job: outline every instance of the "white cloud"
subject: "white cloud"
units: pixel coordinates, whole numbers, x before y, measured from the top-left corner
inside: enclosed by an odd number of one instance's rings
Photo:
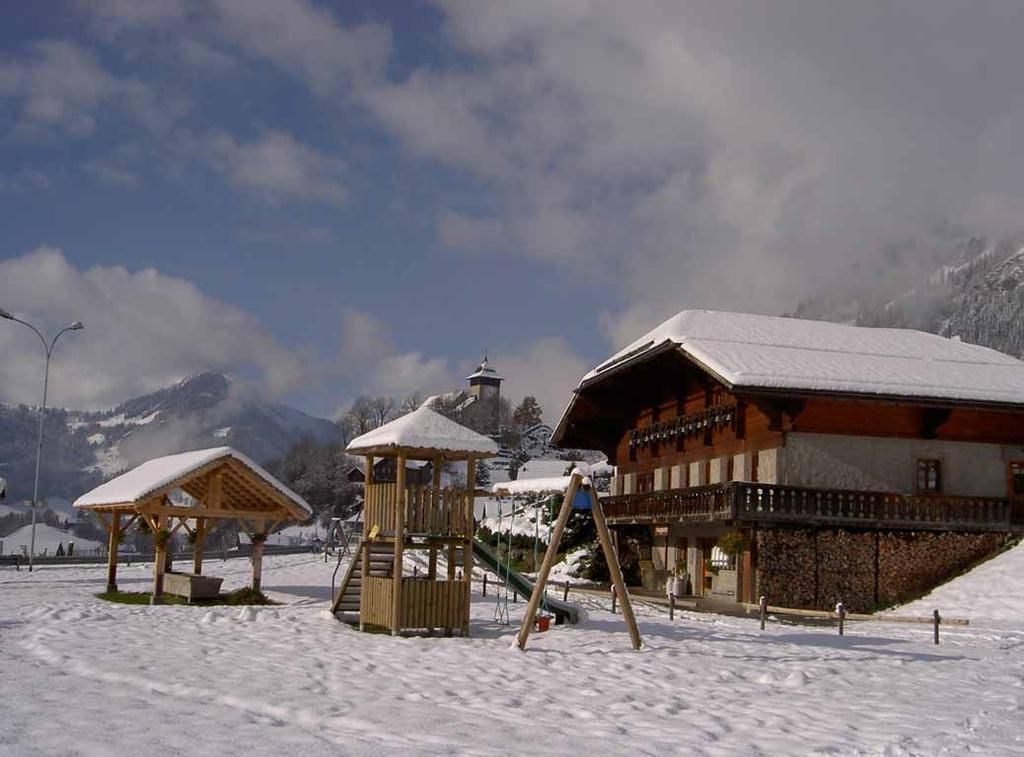
[[[439,0],[449,39],[461,54],[456,65],[423,67],[400,80],[368,88],[358,96],[411,153],[468,172],[499,202],[486,218],[442,210],[437,227],[441,242],[461,249],[511,249],[556,265],[601,272],[628,306],[606,316],[606,330],[616,341],[683,307],[710,307],[779,312],[823,284],[858,273],[879,290],[899,285],[926,256],[910,255],[904,270],[885,265],[884,254],[895,244],[928,248],[931,230],[943,224],[986,224],[989,234],[1018,230],[1024,199],[1019,180],[1024,164],[1014,140],[1024,127],[1024,93],[1016,81],[1019,8],[1014,2],[994,2],[984,15],[953,1],[877,6],[783,2],[763,7],[737,2],[575,0],[480,4],[471,0]]]
[[[401,398],[414,392],[429,394],[451,390],[460,386],[447,359],[436,357],[425,357],[421,351],[403,351],[397,345],[390,328],[376,316],[354,308],[347,308],[342,314],[338,354],[335,363],[335,373],[347,380],[352,394],[388,395]]]
[[[6,192],[18,194],[35,190],[48,190],[51,185],[49,178],[45,173],[36,169],[25,168],[6,174],[0,173],[0,193]]]
[[[78,10],[89,17],[94,30],[103,37],[111,38],[126,30],[132,29],[161,27],[178,23],[184,21],[188,11],[187,0],[153,0],[149,1],[129,0],[79,0],[76,4]]]
[[[266,59],[306,81],[313,91],[322,96],[337,94],[342,87],[377,78],[382,74],[390,52],[391,38],[388,28],[375,24],[365,24],[349,27],[340,26],[330,12],[306,0],[213,0],[220,32],[228,40],[251,55]]]
[[[91,52],[77,45],[62,40],[43,40],[32,44],[27,55],[0,62],[0,102],[5,98],[20,100],[21,108],[16,133],[23,137],[48,136],[57,130],[67,137],[80,138],[91,136],[95,130],[98,113],[104,105],[121,110],[149,129],[160,130],[169,126],[188,111],[190,104],[186,98],[165,93],[158,94],[147,84],[136,79],[116,77],[102,67]]]
[[[545,420],[553,425],[558,419],[570,399],[572,391],[590,367],[566,339],[559,337],[544,337],[530,342],[517,349],[495,353],[491,362],[504,378],[503,395],[515,406],[524,396],[531,395],[536,397],[544,412]]]
[[[177,52],[183,62],[189,66],[194,68],[212,72],[226,71],[235,67],[235,61],[232,57],[200,40],[191,38],[185,38],[178,41]]]
[[[109,161],[97,158],[86,162],[82,164],[82,169],[99,183],[114,186],[135,186],[138,182],[138,176],[132,171]]]
[[[405,351],[398,346],[390,328],[376,316],[350,307],[342,315],[338,356],[335,362],[334,372],[348,381],[351,395],[365,394],[394,396],[399,399],[416,391],[425,395],[465,389],[465,378],[479,360],[479,356],[451,359],[426,355],[420,350]],[[527,395],[535,395],[544,410],[546,419],[552,422],[557,420],[578,381],[590,367],[567,341],[560,337],[543,337],[509,348],[491,351],[491,363],[504,378],[503,395],[514,405]]]
[[[217,132],[207,136],[205,149],[214,166],[234,185],[256,193],[275,203],[294,199],[315,201],[338,205],[345,201],[348,192],[342,182],[344,164],[339,160],[299,142],[289,134],[276,131],[268,131],[253,142],[240,142],[226,132]]]
[[[437,218],[437,229],[439,238],[446,247],[470,251],[505,249],[510,248],[509,232],[501,219],[468,215],[445,209]]]
[[[51,369],[51,401],[58,405],[78,408],[111,406],[134,395],[165,386],[190,373],[213,369],[254,373],[264,388],[275,395],[301,386],[319,373],[315,361],[279,344],[249,313],[203,294],[193,283],[148,269],[132,272],[120,266],[99,266],[83,270],[72,265],[58,249],[40,248],[25,255],[0,262],[0,306],[50,333],[79,318],[86,324],[86,330],[65,335],[55,351]],[[0,402],[38,403],[43,359],[37,338],[24,326],[0,319]]]

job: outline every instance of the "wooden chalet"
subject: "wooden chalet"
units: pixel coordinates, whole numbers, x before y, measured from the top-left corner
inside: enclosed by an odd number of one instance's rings
[[[675,575],[686,574],[687,593],[751,602],[766,594],[772,604],[828,609],[840,600],[856,610],[887,606],[919,593],[997,550],[1011,533],[1024,531],[1024,363],[997,351],[930,334],[908,330],[864,328],[794,319],[707,311],[683,311],[584,376],[552,437],[559,446],[601,449],[617,467],[612,496],[604,501],[607,518],[637,553],[643,586],[658,591]]]

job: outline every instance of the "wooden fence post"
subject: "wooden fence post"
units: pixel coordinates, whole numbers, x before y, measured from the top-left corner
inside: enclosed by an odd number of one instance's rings
[[[759,599],[760,630],[765,630],[768,603],[765,595],[761,595]]]
[[[940,642],[939,633],[939,627],[941,622],[941,618],[938,609],[933,610],[934,639],[934,644],[938,646]]]

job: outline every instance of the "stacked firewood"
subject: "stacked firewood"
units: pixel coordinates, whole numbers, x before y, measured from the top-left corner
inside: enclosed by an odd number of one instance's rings
[[[766,596],[771,604],[795,608],[830,610],[841,601],[850,612],[869,612],[913,599],[996,552],[1005,543],[1006,535],[997,533],[978,534],[945,532],[885,532],[827,529],[771,528],[757,531],[757,558],[758,594]]]

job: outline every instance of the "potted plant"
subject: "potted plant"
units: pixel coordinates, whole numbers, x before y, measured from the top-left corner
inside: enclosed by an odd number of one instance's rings
[[[721,536],[718,541],[716,546],[723,552],[731,558],[737,558],[750,547],[746,536],[738,531],[730,531]]]
[[[679,558],[676,563],[674,576],[670,584],[670,593],[678,597],[683,596],[687,594],[688,586],[687,564],[685,558]]]

